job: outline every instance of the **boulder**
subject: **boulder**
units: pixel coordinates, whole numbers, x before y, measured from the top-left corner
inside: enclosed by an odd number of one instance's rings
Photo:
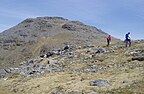
[[[141,61],[144,61],[144,57],[135,57],[137,58],[132,58],[133,62],[135,60]]]
[[[4,69],[0,69],[0,78],[4,78],[7,74],[7,73]]]
[[[103,53],[107,52],[105,48],[97,48],[96,51],[96,53]]]
[[[46,55],[47,58],[55,54],[52,52],[48,52]]]
[[[54,64],[58,62],[57,60],[48,60],[48,64]]]
[[[64,50],[66,50],[70,48],[69,44],[68,46],[67,44],[64,48]]]

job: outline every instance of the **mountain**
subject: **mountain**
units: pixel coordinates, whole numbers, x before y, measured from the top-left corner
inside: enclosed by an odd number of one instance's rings
[[[31,58],[38,56],[41,54],[47,53],[48,51],[56,49],[61,49],[66,45],[72,45],[75,47],[93,45],[97,46],[101,45],[105,45],[106,43],[106,38],[108,35],[108,34],[99,29],[98,29],[95,27],[86,25],[78,21],[71,21],[67,19],[65,19],[61,17],[38,17],[36,18],[29,18],[23,21],[17,25],[5,31],[0,34],[0,68],[18,66],[20,62],[24,61]],[[113,44],[121,40],[114,38],[113,38]]]
[[[143,94],[144,90],[143,88],[144,86],[144,40],[132,41],[131,47],[125,47],[125,44],[120,40],[113,37],[112,42],[108,48],[106,45],[106,39],[108,34],[99,29],[95,27],[89,26],[82,23],[78,21],[72,21],[59,17],[39,17],[37,18],[33,18],[27,19],[23,21],[19,24],[5,31],[0,34],[0,94]]]

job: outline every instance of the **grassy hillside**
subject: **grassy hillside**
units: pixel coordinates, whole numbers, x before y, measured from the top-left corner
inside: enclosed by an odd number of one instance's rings
[[[59,66],[57,69],[60,68],[60,71],[58,71],[52,70],[51,72],[40,75],[36,77],[22,76],[18,74],[9,74],[7,77],[0,79],[0,94],[143,94],[144,90],[144,78],[143,80],[144,74],[144,59],[141,60],[139,59],[144,57],[144,41],[140,41],[142,42],[134,42],[132,43],[132,47],[125,48],[124,44],[120,43],[114,44],[109,47],[101,46],[88,47],[84,48],[80,48],[70,51],[71,55],[65,55],[66,54],[65,52],[64,56],[59,55],[55,55],[51,57],[41,59],[43,60],[39,62],[39,64],[46,65],[49,60],[53,60],[53,62],[51,62],[52,66],[50,67]],[[107,81],[109,85],[105,86],[103,82],[102,84],[101,82],[102,86],[96,85],[98,86],[90,85],[91,84],[89,83],[94,80],[102,80]],[[59,67],[62,66],[62,69]],[[71,56],[72,53],[73,56]]]

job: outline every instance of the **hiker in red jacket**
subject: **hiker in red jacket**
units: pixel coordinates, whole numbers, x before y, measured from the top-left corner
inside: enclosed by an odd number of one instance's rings
[[[107,38],[107,45],[108,47],[112,39],[111,35],[110,34]]]

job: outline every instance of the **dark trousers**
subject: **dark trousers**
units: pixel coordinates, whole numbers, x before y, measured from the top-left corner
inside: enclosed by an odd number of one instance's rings
[[[107,46],[109,46],[110,42],[111,41],[107,39]]]
[[[130,48],[131,46],[131,40],[130,39],[126,39],[125,41],[126,43],[126,47],[128,47],[128,43]]]

